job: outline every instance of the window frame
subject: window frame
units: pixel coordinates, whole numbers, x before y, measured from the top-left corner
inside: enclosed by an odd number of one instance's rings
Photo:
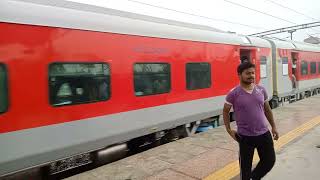
[[[211,88],[213,83],[212,82],[212,78],[211,63],[209,62],[189,62],[185,64],[185,77],[186,87],[185,85],[186,90],[191,91],[196,90],[207,89]],[[205,87],[192,89],[190,88],[189,90],[188,86],[187,75],[188,74],[187,69],[188,64],[208,64],[209,66],[209,79],[210,77],[209,84],[210,82],[209,87]]]
[[[165,94],[169,94],[171,92],[172,88],[172,84],[171,80],[172,82],[171,73],[171,64],[168,62],[135,62],[132,67],[133,67],[132,72],[133,70],[133,93],[135,97],[141,97],[157,95]],[[168,75],[169,76],[168,80],[169,84],[168,90],[169,91],[160,93],[146,94],[139,95],[135,94],[138,92],[136,92],[135,83],[135,74],[136,76],[135,69],[135,65],[137,65],[138,64],[167,64],[169,66],[169,70]]]
[[[4,70],[5,74],[5,88],[4,88],[6,92],[6,100],[5,109],[2,111],[0,111],[0,115],[5,113],[8,112],[9,106],[10,105],[9,98],[9,74],[8,69],[6,64],[2,63],[0,63],[0,66],[2,66]]]
[[[282,76],[289,76],[289,58],[287,57],[281,57],[282,71]],[[284,74],[284,64],[288,65],[287,66],[287,72],[288,73]],[[286,63],[283,62],[286,61]]]
[[[307,76],[309,73],[308,69],[309,65],[308,61],[304,60],[301,60],[300,65],[300,75],[303,76]],[[307,71],[307,73],[305,74],[302,73],[303,68],[302,64],[303,66],[303,62],[304,63],[308,64],[306,65]]]
[[[312,61],[308,64],[310,64],[310,75],[313,75],[317,73],[317,62],[316,61]],[[312,72],[312,64],[316,65],[315,66],[315,70],[316,71]]]
[[[48,65],[48,92],[49,104],[53,107],[60,108],[58,107],[70,106],[86,104],[90,104],[104,102],[110,100],[112,95],[111,90],[112,83],[111,82],[111,67],[110,63],[103,61],[95,61],[91,62],[85,61],[71,61],[73,62],[68,61],[66,62],[53,62]],[[57,105],[53,104],[51,98],[51,87],[50,80],[51,82],[50,70],[51,66],[55,65],[56,64],[103,64],[108,66],[109,70],[109,82],[108,87],[109,91],[109,95],[106,99],[100,100],[91,101],[85,102],[80,102],[67,104]],[[104,75],[102,76],[106,77],[108,76]]]
[[[267,57],[265,56],[260,56],[260,74],[260,79],[266,79],[268,76],[268,70],[267,61]],[[262,78],[261,71],[261,65],[265,65],[266,67],[265,66],[266,70],[266,75],[263,77]],[[262,62],[264,62],[264,64],[261,63]],[[262,60],[263,58],[263,61]]]

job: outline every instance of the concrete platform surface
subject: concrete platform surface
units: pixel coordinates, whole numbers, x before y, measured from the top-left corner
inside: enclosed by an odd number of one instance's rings
[[[297,139],[293,142],[289,144],[277,153],[277,160],[275,165],[271,172],[263,179],[267,180],[281,180],[285,179],[296,180],[315,180],[320,179],[320,147],[318,148],[316,147],[320,145],[320,126],[317,126],[312,130],[305,135]]]

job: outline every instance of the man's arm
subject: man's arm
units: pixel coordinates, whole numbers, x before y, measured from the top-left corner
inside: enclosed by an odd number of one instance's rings
[[[268,101],[265,101],[264,105],[264,109],[265,115],[270,124],[272,128],[272,133],[275,140],[278,140],[279,136],[274,120],[273,114],[270,106]]]
[[[231,129],[230,124],[230,117],[229,113],[232,106],[233,105],[230,105],[226,103],[224,104],[223,113],[223,118],[226,129],[229,134],[233,139],[237,141],[236,137],[235,134],[236,136],[236,131]]]

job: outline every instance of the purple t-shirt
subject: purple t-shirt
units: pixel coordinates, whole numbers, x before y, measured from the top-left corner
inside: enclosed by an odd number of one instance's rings
[[[257,136],[263,134],[268,131],[268,126],[266,117],[264,113],[264,102],[268,100],[268,96],[266,91],[264,87],[257,85],[256,84],[252,92],[252,93],[245,91],[241,86],[237,86],[228,93],[226,99],[226,103],[233,106],[235,118],[238,130],[237,130],[240,135],[251,136]]]

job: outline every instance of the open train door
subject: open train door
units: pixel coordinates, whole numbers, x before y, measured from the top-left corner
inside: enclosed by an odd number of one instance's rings
[[[299,56],[298,52],[291,52],[292,66],[291,65],[292,69],[291,67],[292,75],[291,73],[292,88],[294,91],[297,87],[297,81],[298,75],[299,75],[297,71],[298,71],[297,68],[297,64],[299,60]]]
[[[240,50],[240,59],[241,63],[248,62],[252,62],[250,63],[256,64],[256,76],[255,79],[256,83],[259,83],[260,79],[260,75],[259,77],[258,72],[260,72],[260,69],[258,65],[257,64],[258,63],[256,57],[257,49],[254,47],[241,47]]]
[[[254,63],[253,61],[255,57],[254,58],[255,54],[254,52],[255,50],[250,47],[250,48],[245,47],[241,47],[240,50],[240,59],[241,63],[246,62],[246,61]]]

